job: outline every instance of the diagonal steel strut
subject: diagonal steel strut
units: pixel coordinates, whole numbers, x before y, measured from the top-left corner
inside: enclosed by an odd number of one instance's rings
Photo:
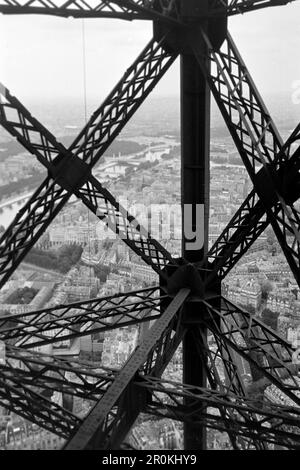
[[[293,350],[288,342],[262,322],[223,297],[221,297],[221,308],[217,309],[208,301],[202,301],[207,310],[208,317],[205,321],[209,330],[220,339],[221,342],[225,343],[239,355],[243,357],[266,377],[270,384],[274,384],[285,395],[289,398],[293,406],[300,407],[300,386],[298,376],[299,365],[293,363]],[[263,357],[263,362],[259,362],[259,356]]]
[[[163,40],[157,43],[153,38],[101,106],[92,116],[88,123],[68,150],[56,141],[55,137],[36,120],[30,114],[4,87],[0,87],[0,122],[6,130],[16,137],[49,170],[49,176],[27,203],[0,239],[0,270],[2,274],[0,285],[3,285],[69,198],[73,192],[84,201],[101,219],[105,218],[107,225],[122,233],[125,242],[159,273],[171,261],[171,257],[166,250],[143,229],[134,218],[127,213],[90,173],[91,169],[98,161],[108,147],[174,61],[177,54],[168,53],[161,46]]]
[[[210,59],[212,67],[212,73],[207,67],[197,48],[193,50],[206,77],[222,114],[248,172],[263,204],[272,226],[296,280],[300,286],[299,250],[300,246],[300,216],[297,209],[293,204],[294,200],[299,195],[285,193],[292,188],[285,188],[280,184],[276,170],[283,167],[288,173],[290,169],[287,153],[282,152],[283,144],[278,132],[231,37],[228,32],[222,51],[215,52],[212,47],[206,34],[204,32],[203,37],[210,51]],[[296,182],[298,182],[298,175],[294,175]],[[273,160],[279,155],[275,165]],[[294,173],[294,166],[291,171]]]
[[[121,294],[117,294],[107,297],[51,307],[37,311],[26,313],[1,316],[0,321],[0,340],[12,343],[19,347],[30,348],[49,344],[101,332],[154,320],[161,315],[160,309],[168,296],[159,293],[160,287],[155,287]]]
[[[213,0],[210,7],[211,11],[210,14],[214,16],[219,14],[222,15],[227,14],[227,16],[237,15],[270,7],[282,6],[291,3],[296,0],[229,0],[228,2],[224,2],[224,0]]]
[[[212,281],[216,275],[222,280],[236,264],[239,259],[243,256],[251,246],[269,225],[269,219],[267,218],[265,208],[258,195],[253,189],[240,207],[209,251],[207,255],[207,259],[203,262],[203,266],[208,266],[207,261],[211,262],[210,269],[206,278],[206,283]],[[300,145],[292,155],[292,144],[295,145],[300,139],[300,123],[288,139],[283,150],[289,154],[289,166],[295,165],[295,172],[297,172],[296,165],[300,164]],[[278,173],[280,179],[285,180],[285,168],[279,168]],[[295,189],[295,181],[289,182],[287,179],[286,185],[293,184]],[[274,164],[279,159],[277,155]]]
[[[89,414],[79,429],[70,440],[65,448],[66,450],[79,449],[83,449],[88,447],[99,448],[103,443],[103,439],[107,437],[107,429],[110,424],[106,420],[107,416],[120,399],[122,395],[126,394],[135,375],[147,360],[148,355],[155,346],[157,342],[183,305],[189,294],[190,289],[181,289],[159,319],[155,323],[148,333],[142,344],[140,344],[126,363],[121,372],[102,398]],[[136,417],[135,413],[137,409],[129,411]]]
[[[150,3],[143,0],[53,0],[37,0],[33,2],[30,0],[25,1],[15,0],[0,0],[0,13],[13,15],[20,14],[36,14],[51,15],[69,18],[69,17],[78,18],[104,18],[121,19],[130,21],[135,20],[160,20],[165,23],[173,25],[180,23],[174,16],[175,11],[169,12],[173,15],[166,15],[164,11]]]

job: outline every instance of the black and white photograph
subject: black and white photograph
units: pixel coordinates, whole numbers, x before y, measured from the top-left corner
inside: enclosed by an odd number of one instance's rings
[[[88,465],[90,455],[97,466],[183,465],[197,467],[207,451],[273,451],[274,457],[280,451],[300,450],[300,0],[0,0],[0,451],[26,451],[29,463],[34,451],[91,451],[82,463]]]

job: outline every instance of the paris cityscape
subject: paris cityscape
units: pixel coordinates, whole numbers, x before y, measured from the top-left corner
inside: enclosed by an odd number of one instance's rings
[[[300,0],[0,0],[0,452],[12,458],[27,456],[30,465],[46,453],[60,462],[66,454],[54,451],[75,451],[76,464],[95,458],[95,465],[193,465],[205,461],[211,466],[215,456],[227,459],[265,457],[288,457],[287,450],[300,450],[300,73],[299,37]]]
[[[158,284],[158,275],[121,241],[76,198],[71,198],[28,254],[11,278],[0,291],[0,316],[5,317],[91,299],[150,287]],[[168,98],[148,102],[109,149],[94,170],[94,176],[121,200],[125,199],[132,209],[142,202],[147,207],[152,205],[180,205],[180,146],[179,111],[176,98]],[[269,227],[257,240],[242,259],[222,282],[222,293],[230,300],[260,319],[292,344],[296,342],[299,329],[300,292],[274,234]],[[209,247],[213,244],[250,191],[251,184],[237,151],[213,105],[212,133],[210,153],[210,217]],[[34,348],[39,352],[59,357],[76,358],[92,363],[96,371],[120,369],[149,329],[151,321],[136,326],[132,325],[70,339],[57,340],[50,345]],[[38,161],[10,137],[5,131],[0,131],[0,223],[2,233],[46,174]],[[59,449],[64,443],[63,439],[0,407],[0,449]],[[127,444],[136,449],[183,449],[182,423],[176,421],[141,415],[126,439]],[[56,121],[57,107],[49,108],[44,117],[45,123],[58,135],[64,144],[69,144],[75,137],[81,126],[80,106],[75,104],[60,111],[60,123]],[[163,238],[165,220],[161,217],[150,221],[151,232],[162,235],[160,241],[174,257],[179,257],[181,250],[181,226],[172,227],[169,239]],[[84,416],[93,405],[93,400],[48,391],[47,398],[66,407],[77,416]],[[270,104],[279,123],[284,137],[288,136],[296,123],[296,107],[277,108],[279,100],[277,96],[270,99]],[[182,360],[180,347],[162,376],[178,383],[182,380]],[[227,434],[209,428],[208,433],[208,449],[229,449],[230,445]],[[262,391],[276,403],[289,404],[272,385]],[[240,362],[240,372],[245,382],[251,387],[251,371],[246,363]],[[142,224],[147,221],[148,215],[137,211],[135,215]],[[225,381],[224,371],[221,364],[219,372]],[[48,333],[59,337],[60,333],[53,330]]]

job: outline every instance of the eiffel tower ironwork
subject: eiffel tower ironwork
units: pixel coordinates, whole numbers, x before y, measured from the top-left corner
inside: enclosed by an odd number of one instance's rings
[[[292,0],[83,0],[0,0],[0,12],[4,14],[41,14],[80,18],[116,18],[128,20],[149,20],[153,22],[153,37],[69,147],[62,145],[2,84],[0,90],[0,124],[47,169],[47,177],[17,215],[0,240],[0,286],[3,286],[72,195],[81,200],[97,217],[118,234],[131,249],[159,275],[159,285],[146,289],[0,318],[0,340],[6,342],[7,356],[5,364],[0,364],[0,387],[1,405],[67,439],[64,449],[115,449],[120,447],[141,412],[184,422],[184,445],[186,449],[205,449],[207,445],[207,429],[215,429],[226,433],[233,449],[267,449],[275,445],[292,449],[300,448],[300,403],[298,365],[293,363],[293,349],[287,341],[257,318],[228,300],[221,294],[221,281],[269,225],[273,228],[291,271],[300,287],[300,224],[298,200],[300,196],[300,124],[284,143],[228,30],[228,17],[270,7],[287,5]],[[169,68],[180,56],[181,78],[181,120],[182,204],[204,204],[204,246],[193,251],[184,236],[182,242],[182,258],[175,258],[122,207],[110,192],[92,175],[92,169]],[[253,189],[213,246],[208,248],[210,109],[212,93],[253,184]],[[92,364],[41,354],[34,348],[59,341],[149,321],[154,323],[121,370],[97,369]],[[47,398],[43,391],[56,391],[90,400],[91,408],[87,415],[81,418]],[[174,383],[161,377],[180,343],[183,351],[183,383]],[[248,363],[252,373],[251,384],[245,383],[239,368],[240,361]],[[275,404],[263,393],[272,387],[283,396],[281,404]]]

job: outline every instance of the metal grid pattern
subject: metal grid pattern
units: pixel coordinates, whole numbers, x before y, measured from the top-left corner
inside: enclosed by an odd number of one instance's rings
[[[173,45],[174,32],[171,25],[176,24],[175,36],[190,25],[181,21],[180,1],[145,2],[141,0],[121,0],[90,2],[41,2],[0,0],[0,13],[38,13],[80,17],[91,16],[161,21],[166,33],[159,41],[152,39],[68,149],[58,142],[5,87],[0,86],[0,124],[47,168],[48,176],[21,211],[0,239],[0,287],[4,284],[73,193],[113,230],[145,261],[159,274],[164,283],[159,287],[4,318],[0,324],[0,339],[7,341],[7,361],[0,368],[0,394],[3,406],[69,440],[65,449],[102,448],[118,448],[140,412],[146,412],[227,432],[234,449],[264,449],[270,444],[279,444],[292,449],[299,448],[299,386],[297,366],[291,365],[293,350],[286,341],[261,322],[208,288],[219,283],[267,226],[271,224],[297,281],[300,286],[299,263],[299,215],[296,204],[299,197],[299,148],[293,152],[292,146],[300,137],[300,124],[284,145],[274,124],[229,33],[220,50],[214,49],[206,32],[202,32],[202,45],[191,40],[190,46],[213,93],[253,183],[254,188],[198,268],[204,292],[201,296],[194,284],[180,276],[180,267],[166,250],[127,213],[110,193],[90,174],[93,167],[180,53]],[[143,342],[136,349],[121,371],[97,371],[90,365],[39,354],[26,348],[140,322],[156,319]],[[201,388],[187,384],[174,384],[159,379],[187,331],[192,329],[209,387]],[[288,4],[288,0],[236,0],[228,1],[210,1],[202,16],[195,15],[201,22],[267,7]],[[290,400],[291,406],[276,407],[265,400],[251,401],[236,364],[236,353],[250,364],[253,379],[252,390],[264,390],[272,383]],[[96,403],[87,416],[81,419],[41,395],[42,389],[60,391],[75,396],[84,397]],[[200,314],[191,321],[185,313],[196,303]],[[168,284],[173,272],[176,278],[177,292],[168,292]],[[266,180],[270,195],[263,190],[261,180]],[[205,328],[215,340],[208,345]],[[226,380],[219,375],[218,366],[221,362]]]

